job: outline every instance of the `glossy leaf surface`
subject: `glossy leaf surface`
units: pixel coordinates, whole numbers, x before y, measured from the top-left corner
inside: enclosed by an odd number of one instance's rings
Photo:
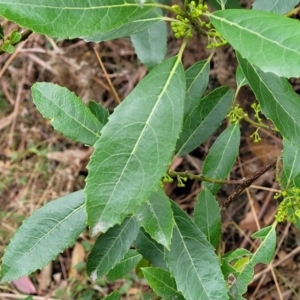
[[[222,121],[225,117],[233,100],[234,92],[227,87],[222,87],[215,90],[200,100],[197,105],[193,108],[189,114],[185,116],[182,131],[178,140],[176,148],[177,156],[182,156],[192,151],[201,144],[220,126]]]
[[[299,2],[299,0],[280,1],[276,0],[267,0],[269,1],[261,0],[255,0],[253,4],[252,8],[256,10],[262,10],[276,13],[277,14],[285,14],[292,10]]]
[[[169,199],[166,195],[163,189],[159,186],[158,190],[152,193],[147,201],[142,204],[135,215],[138,221],[143,228],[148,232],[153,239],[164,246],[169,249],[173,230],[174,219],[173,218],[173,213],[170,204]]]
[[[125,219],[121,225],[116,225],[108,230],[107,232],[100,235],[97,239],[94,245],[88,258],[87,265],[87,272],[91,277],[93,281],[95,281],[102,276],[106,274],[118,263],[123,259],[125,255],[128,251],[132,243],[136,239],[139,229],[139,225],[133,216],[129,218]]]
[[[100,122],[91,112],[80,98],[66,88],[51,83],[47,83],[37,83],[32,86],[32,93],[33,101],[45,119],[50,119],[54,128],[69,138],[91,146],[99,139],[101,130],[103,126]]]
[[[185,89],[185,80],[183,68],[179,58],[174,57],[165,61],[150,72],[118,107],[110,117],[108,122],[102,130],[101,137],[94,146],[95,150],[88,166],[89,173],[86,182],[88,222],[92,235],[105,231],[112,226],[121,222],[127,216],[135,212],[140,204],[145,201],[156,188],[167,167],[171,161],[172,155],[181,127],[183,115],[183,105]],[[151,86],[151,93],[148,92]]]
[[[161,268],[166,269],[166,264],[164,258],[164,247],[160,244],[159,244],[154,240],[142,229],[141,228],[136,239],[133,243],[139,253],[141,253],[145,259],[146,259],[150,262],[152,266]]]
[[[216,28],[222,35],[233,47],[238,52],[251,63],[257,66],[265,72],[272,72],[279,76],[288,77],[299,77],[300,75],[300,44],[296,42],[300,39],[300,23],[296,20],[272,13],[263,11],[250,10],[228,9],[230,10],[217,11],[210,15],[210,20]]]
[[[161,297],[166,300],[174,300],[172,299],[180,300],[184,300],[183,296],[177,291],[176,283],[174,279],[168,271],[158,268],[149,267],[145,268],[142,268],[142,269],[144,276],[152,289],[155,293]]]
[[[186,70],[185,75],[186,73],[186,89],[185,110],[185,114],[189,115],[194,108],[199,102],[205,91],[207,87],[209,79],[210,66],[210,62],[208,60],[204,60],[196,63]]]
[[[137,252],[136,250],[130,249],[125,255],[125,257],[112,269],[108,272],[106,276],[107,280],[112,281],[116,280],[124,276],[130,272],[139,262],[142,258],[142,255]]]
[[[86,226],[85,197],[83,191],[78,191],[48,203],[44,206],[33,213],[29,218],[25,220],[21,226],[16,232],[6,250],[2,260],[1,282],[10,282],[23,276],[28,275],[35,271],[44,267],[68,246],[75,242]]]
[[[240,133],[239,124],[232,124],[225,130],[219,136],[214,143],[205,159],[203,166],[203,174],[205,177],[217,179],[225,179],[230,172],[235,161],[239,151],[240,139]],[[221,185],[216,183],[204,182],[203,185],[210,190],[212,194],[216,194],[219,189]]]
[[[285,78],[281,78],[271,73],[265,73],[255,67],[246,60],[237,55],[241,68],[249,83],[256,97],[260,104],[262,112],[267,118],[271,120],[280,132],[282,136],[294,144],[300,146],[300,100],[298,94],[293,89],[289,82]]]
[[[131,40],[134,47],[137,55],[141,62],[149,69],[151,69],[158,64],[162,62],[166,54],[167,40],[167,30],[165,22],[158,22],[150,27],[131,36]]]
[[[209,242],[216,248],[220,240],[221,226],[221,219],[220,208],[218,203],[216,199],[209,189],[205,188],[200,192],[195,206],[194,217],[195,223],[199,228],[206,236]]]
[[[183,211],[172,201],[172,207],[175,219],[175,223],[170,252],[166,250],[165,254],[167,263],[172,275],[175,279],[178,289],[183,295],[186,300],[192,300],[199,299],[204,300],[217,299],[224,300],[228,299],[227,292],[227,288],[221,270],[218,257],[216,255],[213,246],[207,240],[205,236]]]
[[[17,23],[22,27],[26,27],[38,33],[53,37],[67,38],[71,39],[84,36],[89,36],[100,32],[104,33],[117,28],[142,16],[151,10],[153,6],[144,5],[142,8],[136,0],[113,0],[101,0],[79,1],[67,0],[63,1],[59,0],[53,0],[45,5],[45,1],[27,0],[0,0],[0,7],[1,15],[8,19]],[[146,0],[147,3],[153,3],[149,0]]]

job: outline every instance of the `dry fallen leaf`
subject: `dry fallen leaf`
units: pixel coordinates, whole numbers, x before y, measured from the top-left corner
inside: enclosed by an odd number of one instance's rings
[[[75,268],[79,263],[84,262],[85,258],[85,251],[81,243],[77,242],[76,243],[72,252],[71,265],[69,272],[69,278],[71,277],[75,277],[77,273],[77,271]]]

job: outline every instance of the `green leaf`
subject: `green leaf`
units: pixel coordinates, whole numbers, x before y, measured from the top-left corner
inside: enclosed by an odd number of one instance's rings
[[[247,60],[243,59],[237,53],[237,57],[240,65],[261,107],[262,113],[273,122],[283,136],[293,144],[300,146],[300,121],[299,117],[300,113],[300,103],[298,94],[294,91],[292,87],[286,79],[278,77],[274,74],[270,73],[265,73],[251,65]]]
[[[243,72],[241,67],[240,66],[239,64],[236,71],[236,79],[237,87],[239,88],[241,87],[249,84]]]
[[[230,172],[235,161],[239,151],[240,139],[240,133],[239,124],[232,124],[225,130],[224,130],[216,140],[213,145],[210,149],[208,154],[203,164],[203,174],[205,177],[217,179],[225,179]],[[212,194],[216,194],[222,184],[213,183],[209,182],[203,182],[204,186],[210,190]]]
[[[109,112],[108,109],[103,107],[101,103],[98,103],[92,100],[88,102],[88,108],[89,108],[93,115],[95,115],[97,119],[98,119],[101,124],[105,125],[108,121],[109,116]]]
[[[234,267],[237,262],[247,258],[249,263],[249,259],[254,255],[249,251],[247,250],[242,248],[238,248],[238,249],[226,253],[222,258],[222,272],[223,274],[225,279],[229,279],[229,276],[233,276],[235,278],[240,274],[241,270],[236,270]]]
[[[142,268],[143,273],[150,286],[155,293],[161,297],[166,300],[174,300],[172,299],[180,300],[184,300],[183,296],[177,291],[176,283],[174,279],[168,271],[158,268],[148,267],[146,268]]]
[[[33,297],[31,296],[29,296],[23,299],[24,300],[33,300]]]
[[[10,35],[10,42],[11,44],[15,44],[19,42],[21,40],[22,36],[17,30],[13,30]]]
[[[143,203],[136,213],[136,217],[138,221],[150,235],[153,239],[160,243],[168,249],[170,246],[174,223],[173,214],[170,204],[169,199],[166,195],[163,189],[160,186],[157,191],[152,193],[147,201]]]
[[[142,254],[144,258],[148,260],[152,265],[152,266],[161,268],[166,269],[166,264],[164,258],[164,247],[160,244],[159,244],[154,240],[142,229],[141,228],[136,239],[133,243],[136,248],[138,252]]]
[[[41,82],[33,85],[31,89],[32,93],[33,101],[44,118],[50,119],[53,127],[64,135],[72,139],[88,145],[92,145],[99,139],[101,130],[103,126],[85,105],[84,102],[73,93],[66,88],[50,83]]]
[[[118,291],[115,291],[113,292],[104,298],[102,299],[105,300],[120,300],[120,295]]]
[[[192,300],[199,299],[203,300],[218,299],[223,300],[228,299],[227,292],[227,288],[221,270],[218,258],[212,245],[207,240],[205,236],[183,211],[173,202],[171,203],[175,219],[175,224],[171,246],[171,250],[165,252],[166,260],[172,275],[175,279],[178,289],[183,295],[186,300]]]
[[[239,0],[229,0],[225,1],[223,0],[226,4],[225,8],[227,9],[234,8],[240,8],[241,6],[239,2]],[[208,2],[212,4],[216,9],[221,9],[220,3],[221,0],[209,0]]]
[[[86,41],[93,42],[98,42],[110,40],[118,38],[132,35],[142,31],[158,23],[163,22],[162,17],[162,11],[157,8],[152,10],[146,14],[140,17],[139,19],[131,21],[123,25],[112,30],[108,31],[104,33],[98,33],[88,36],[83,37]]]
[[[217,11],[210,15],[210,21],[222,35],[233,47],[238,52],[251,63],[257,66],[265,72],[272,72],[279,76],[290,77],[300,77],[300,48],[295,41],[300,39],[300,23],[296,20],[272,13],[263,11],[251,10],[244,10],[234,9],[230,10]]]
[[[141,61],[148,69],[152,69],[155,66],[162,62],[166,54],[167,38],[167,30],[165,22],[158,22],[150,27],[131,36],[131,40],[134,47],[136,53],[138,57]]]
[[[36,270],[42,268],[52,260],[67,247],[75,241],[86,227],[85,198],[83,191],[78,191],[48,203],[44,206],[33,213],[21,226],[16,232],[6,250],[2,260],[2,264],[1,283],[6,282],[10,282],[23,276],[30,274]]]
[[[200,100],[198,103],[185,118],[181,134],[178,140],[176,148],[177,156],[182,156],[192,151],[206,140],[220,125],[223,119],[224,119],[233,100],[234,92],[227,87],[224,86],[216,89],[212,92]]]
[[[136,0],[113,0],[115,1],[107,0],[75,1],[71,0],[53,0],[45,5],[44,1],[28,0],[14,0],[10,1],[4,0],[0,0],[0,7],[1,15],[8,19],[17,23],[22,27],[26,27],[38,33],[41,33],[52,37],[67,38],[71,39],[84,36],[90,36],[99,32],[103,33],[120,27],[125,24],[137,19],[150,11],[153,7],[152,1],[147,0],[148,5],[140,6]]]
[[[243,298],[236,298],[242,296],[247,291],[247,287],[251,281],[253,277],[254,273],[254,266],[259,263],[269,264],[273,257],[276,245],[276,233],[275,229],[277,224],[275,223],[271,226],[266,227],[252,235],[253,238],[260,238],[262,241],[260,245],[254,254],[250,257],[249,262],[245,265],[243,270],[236,276],[236,280],[231,287],[229,292],[230,296],[236,299],[245,299]]]
[[[10,54],[14,53],[14,49],[15,49],[13,45],[11,44],[10,40],[5,40],[2,45],[1,48],[4,51]]]
[[[221,228],[221,219],[220,208],[218,203],[216,199],[210,191],[206,188],[204,188],[199,195],[195,207],[194,215],[195,223],[199,228],[205,235],[210,243],[216,248],[220,240]]]
[[[299,146],[296,146],[290,143],[288,140],[284,139],[283,142],[283,166],[281,183],[283,189],[288,189],[291,185],[295,186],[299,186],[300,182],[300,150]]]
[[[252,8],[255,10],[262,10],[276,13],[277,14],[285,14],[292,10],[299,2],[299,0],[280,1],[276,0],[267,0],[269,1],[261,0],[256,0],[253,4]]]
[[[210,65],[210,60],[203,60],[194,64],[185,72],[186,76],[186,83],[187,91],[186,89],[185,110],[185,114],[189,115],[194,108],[199,102],[205,91],[207,87],[209,79]]]
[[[142,255],[137,252],[136,250],[130,249],[126,254],[124,258],[112,269],[108,272],[106,276],[107,280],[112,281],[114,281],[120,278],[121,278],[130,272],[139,262],[142,258]]]
[[[88,258],[87,265],[87,272],[94,282],[102,276],[106,274],[122,260],[129,249],[132,243],[136,239],[139,229],[139,225],[133,216],[125,219],[121,225],[116,225],[108,230],[107,232],[100,235],[97,239],[94,245]]]
[[[157,187],[160,180],[171,161],[172,155],[181,127],[183,115],[183,104],[185,88],[185,79],[182,65],[179,57],[174,57],[165,61],[150,72],[115,110],[108,122],[103,129],[101,137],[94,146],[95,150],[88,166],[89,173],[86,182],[88,222],[92,236],[105,231],[114,225],[121,222],[127,216],[135,212],[140,204],[144,202]]]

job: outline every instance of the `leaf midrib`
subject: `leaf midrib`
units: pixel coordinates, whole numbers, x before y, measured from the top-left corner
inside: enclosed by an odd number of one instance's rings
[[[210,17],[212,17],[219,20],[220,21],[226,23],[231,26],[235,26],[236,27],[249,33],[260,38],[269,42],[272,44],[276,45],[284,51],[289,51],[293,52],[298,55],[300,55],[300,52],[298,52],[293,49],[286,47],[285,47],[281,44],[266,37],[254,31],[250,30],[248,28],[240,26],[239,24],[228,20],[224,18],[219,17],[214,14],[210,14]],[[223,28],[223,25],[222,26]]]
[[[167,88],[168,87],[171,80],[175,74],[175,70],[176,70],[180,61],[179,55],[176,60],[174,64],[174,65],[171,70],[168,78],[162,90],[157,99],[157,100],[150,113],[149,116],[145,122],[145,125],[136,141],[136,142],[121,172],[119,177],[116,182],[109,198],[99,218],[100,221],[103,214],[104,216],[106,211],[106,210],[110,203],[117,187],[119,184],[126,170],[128,165],[132,158],[135,154],[135,152],[139,145],[143,135],[146,130],[149,126],[149,124],[155,111],[161,100],[161,99],[165,93]]]

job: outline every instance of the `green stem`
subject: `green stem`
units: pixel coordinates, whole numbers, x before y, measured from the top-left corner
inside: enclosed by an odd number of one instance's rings
[[[167,5],[162,4],[155,2],[153,3],[146,3],[142,6],[151,6],[160,8],[173,12],[172,7]]]
[[[187,44],[188,40],[189,39],[185,38],[184,39],[181,46],[179,51],[178,54],[178,58],[181,59],[182,57],[182,55]]]
[[[246,115],[243,119],[247,122],[255,126],[256,127],[265,129],[270,130],[274,132],[280,132],[275,128],[270,127],[272,126],[264,125],[266,124],[256,122],[251,119],[247,116]]]
[[[201,175],[203,174],[196,175],[198,174],[193,174],[186,172],[178,172],[170,169],[168,172],[168,174],[170,177],[175,178],[178,176],[189,179],[194,180],[210,182],[210,183],[225,184],[239,185],[243,182],[240,180],[226,180],[211,178]]]
[[[184,10],[186,11],[187,10],[189,1],[188,0],[184,0]]]

